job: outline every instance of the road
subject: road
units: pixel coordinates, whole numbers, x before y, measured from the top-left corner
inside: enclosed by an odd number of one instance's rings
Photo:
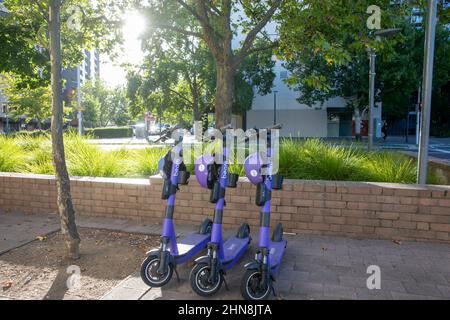
[[[88,140],[90,143],[98,145],[103,149],[110,150],[116,150],[124,147],[128,149],[142,149],[150,147],[161,147],[173,144],[173,139],[166,140],[165,142],[149,143],[146,139],[126,138],[119,138],[115,139],[96,139]],[[409,137],[409,143],[406,143],[404,137],[399,137],[395,136],[393,137],[388,137],[387,141],[382,141],[377,142],[377,147],[384,149],[400,150],[407,151],[414,154],[418,154],[418,146],[416,145],[414,136]],[[450,138],[430,138],[429,152],[429,156],[450,162]],[[160,137],[156,136],[150,136],[149,141],[155,141]],[[186,138],[185,142],[193,142],[193,136]]]
[[[96,145],[105,150],[117,150],[122,148],[131,149],[140,149],[160,147],[163,147],[174,144],[174,139],[169,139],[163,142],[155,142],[160,136],[150,136],[149,138],[150,142],[145,139],[129,138],[100,139],[89,139],[88,142]],[[187,137],[184,142],[193,142],[193,137]]]
[[[450,161],[450,138],[435,138],[431,137],[429,141],[429,156],[445,161]],[[405,143],[405,137],[389,137],[386,142],[379,142],[378,146],[384,149],[399,149],[418,155],[418,147],[415,143],[415,137],[411,135],[408,139],[409,143]]]

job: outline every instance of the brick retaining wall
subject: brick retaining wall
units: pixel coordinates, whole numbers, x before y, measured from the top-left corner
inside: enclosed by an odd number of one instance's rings
[[[272,202],[272,227],[278,222],[283,222],[285,232],[304,234],[339,235],[360,238],[439,241],[450,242],[450,186],[424,186],[380,183],[371,183],[327,181],[286,180],[282,191],[274,191]],[[78,215],[101,216],[142,220],[146,222],[161,223],[165,204],[160,197],[162,186],[162,179],[154,175],[150,180],[142,179],[73,178],[71,183],[73,200]],[[54,176],[0,173],[0,212],[17,211],[27,213],[41,213],[56,212],[56,199]],[[254,205],[255,195],[255,187],[246,180],[241,178],[236,189],[227,189],[226,204],[224,215],[224,227],[235,227],[244,221],[248,221],[254,231],[259,225],[259,208]],[[176,200],[175,217],[176,223],[197,224],[205,217],[211,217],[214,205],[208,202],[210,192],[199,186],[194,177],[187,186],[181,186]]]

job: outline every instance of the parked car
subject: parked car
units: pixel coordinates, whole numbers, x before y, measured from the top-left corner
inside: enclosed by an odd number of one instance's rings
[[[157,135],[161,132],[159,131],[164,131],[166,129],[170,127],[170,125],[166,124],[161,124],[161,126],[160,128],[160,124],[151,124],[149,128],[149,134],[152,135]]]

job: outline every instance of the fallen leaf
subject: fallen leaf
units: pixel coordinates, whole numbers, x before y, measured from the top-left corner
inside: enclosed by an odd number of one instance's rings
[[[13,282],[11,281],[7,281],[3,283],[2,286],[3,291],[5,291],[11,288],[13,284]]]

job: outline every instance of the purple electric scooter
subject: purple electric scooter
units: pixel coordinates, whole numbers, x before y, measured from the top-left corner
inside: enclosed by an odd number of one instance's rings
[[[202,187],[211,189],[210,202],[215,203],[214,217],[213,222],[211,240],[208,244],[207,249],[207,255],[197,258],[190,275],[190,281],[192,289],[200,296],[210,296],[216,293],[220,289],[223,282],[228,289],[224,276],[227,270],[237,263],[239,260],[248,249],[251,241],[249,224],[245,223],[241,224],[236,235],[229,238],[224,242],[222,236],[222,224],[223,212],[225,204],[225,191],[227,187],[236,187],[239,176],[228,172],[228,161],[229,151],[226,146],[226,141],[225,134],[223,134],[223,164],[215,164],[213,156],[203,156],[198,159],[195,164],[195,172],[197,179]],[[222,133],[231,126],[228,126],[221,129]]]
[[[271,160],[272,154],[270,129],[280,129],[282,125],[277,125],[267,129],[267,161],[264,165],[260,153],[256,153],[248,157],[245,162],[244,167],[246,175],[252,184],[257,185],[256,198],[256,205],[261,206],[260,220],[259,244],[254,261],[248,263],[244,266],[247,270],[242,279],[241,284],[241,293],[244,299],[251,300],[262,300],[267,299],[271,291],[275,294],[272,284],[278,271],[287,243],[283,238],[283,229],[281,223],[277,224],[273,232],[272,239],[269,241],[270,223],[270,214],[271,194],[273,189],[278,190],[282,188],[283,177],[276,174],[272,174],[272,164]],[[266,169],[263,175],[262,171],[263,167]]]
[[[182,136],[175,141],[175,146],[158,162],[158,168],[164,180],[162,195],[162,199],[167,200],[165,215],[159,249],[155,249],[148,252],[146,257],[141,266],[140,274],[143,281],[148,285],[152,287],[162,287],[170,281],[174,271],[179,279],[176,266],[188,261],[206,247],[211,237],[212,220],[206,218],[201,224],[198,232],[192,233],[177,243],[173,220],[175,197],[179,185],[188,185],[189,174],[182,159]],[[166,131],[164,135],[167,139],[177,127]]]

